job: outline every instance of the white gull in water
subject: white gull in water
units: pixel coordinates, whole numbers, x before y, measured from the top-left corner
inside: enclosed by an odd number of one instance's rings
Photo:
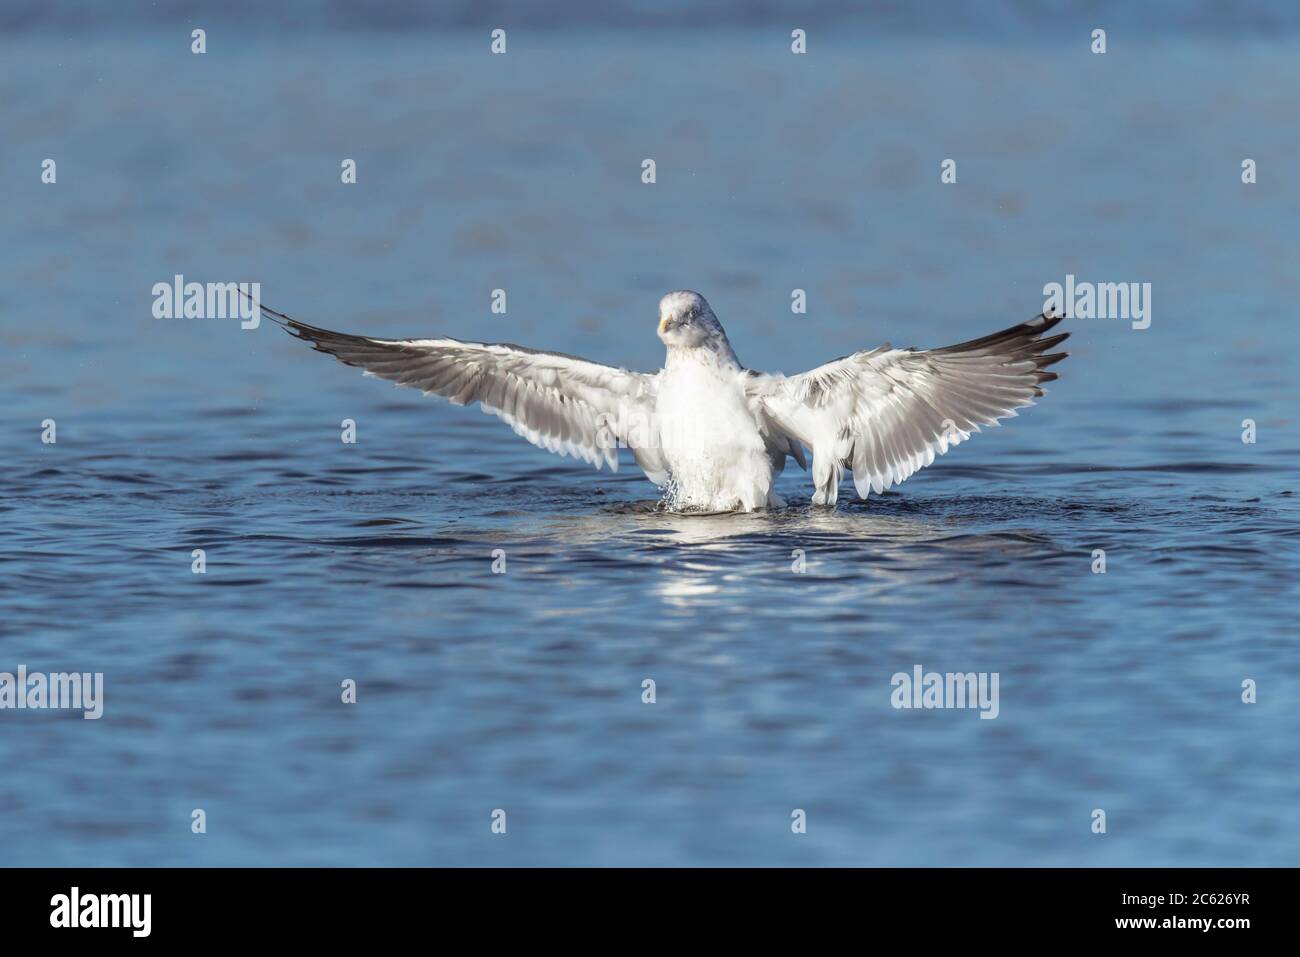
[[[805,448],[813,453],[814,504],[834,505],[844,470],[849,469],[861,498],[899,483],[984,426],[993,425],[1043,394],[1042,383],[1058,378],[1045,368],[1067,356],[1048,352],[1067,338],[1069,333],[1045,336],[1062,318],[1045,315],[982,338],[934,350],[895,349],[887,345],[847,356],[794,376],[771,375],[743,367],[709,304],[696,292],[677,291],[660,300],[658,336],[668,349],[663,369],[655,373],[632,372],[564,354],[538,351],[510,344],[479,344],[447,338],[383,339],[333,332],[302,323],[262,306],[263,313],[318,349],[370,374],[450,399],[460,406],[476,401],[536,446],[617,470],[617,447],[628,447],[651,482],[666,489],[670,507],[685,511],[749,510],[784,504],[772,488],[789,455],[806,470]]]

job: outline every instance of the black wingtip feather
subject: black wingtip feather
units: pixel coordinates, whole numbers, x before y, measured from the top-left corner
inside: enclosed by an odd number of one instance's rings
[[[319,343],[331,339],[339,341],[362,338],[317,327],[294,319],[257,301],[260,312],[264,317],[281,326],[289,334],[297,338],[312,342],[319,350]],[[241,289],[240,293],[252,301],[256,301]]]
[[[1042,339],[1043,334],[1051,330],[1063,320],[1064,316],[1040,314],[1033,319],[983,337],[934,350],[937,354],[948,354],[986,350],[998,345],[1007,345],[1011,347],[1008,351],[1016,351],[1022,347],[1027,347],[1046,340]],[[1057,341],[1062,341],[1053,337]]]
[[[1038,384],[1058,380],[1058,373],[1042,371],[1047,367],[1068,358],[1068,352],[1048,353],[1049,350],[1070,338],[1069,332],[1048,336],[1043,335],[1063,321],[1064,316],[1040,314],[1032,320],[980,338],[935,350],[935,354],[948,355],[975,354],[1005,356],[1008,361],[1032,360],[1035,364],[1034,375]],[[1035,386],[1035,396],[1042,396],[1043,390]]]

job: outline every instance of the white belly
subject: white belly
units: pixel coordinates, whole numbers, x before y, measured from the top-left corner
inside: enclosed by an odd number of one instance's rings
[[[671,508],[712,510],[753,509],[771,504],[772,465],[756,421],[747,405],[737,372],[690,366],[670,372],[660,388],[656,408],[660,442],[670,476],[666,502]]]

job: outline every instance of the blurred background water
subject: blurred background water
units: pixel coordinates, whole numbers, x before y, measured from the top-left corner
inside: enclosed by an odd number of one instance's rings
[[[1300,20],[1294,5],[1110,4],[852,5],[624,4],[470,5],[53,5],[9,1],[0,12],[0,231],[0,671],[104,671],[105,715],[0,711],[0,864],[1120,864],[1294,865],[1300,848],[1295,628],[1297,537],[1296,332]],[[944,346],[1033,316],[1050,281],[1152,282],[1152,324],[1075,319],[1070,357],[1045,401],[878,498],[812,510],[810,478],[792,465],[777,487],[792,507],[774,514],[685,519],[653,512],[657,493],[630,464],[614,476],[530,447],[495,419],[364,378],[262,324],[153,318],[151,286],[179,274],[196,281],[260,281],[265,302],[298,318],[351,332],[512,341],[650,371],[662,363],[654,305],[665,290],[694,287],[708,297],[747,365],[792,373],[866,346]],[[913,668],[1000,673],[1001,714],[892,709],[890,676]],[[488,54],[491,28],[507,28],[508,54]],[[790,54],[792,28],[809,30],[807,55]],[[190,54],[191,28],[207,29],[207,54]],[[1095,26],[1108,28],[1108,53],[1088,51]],[[490,313],[491,289],[507,289],[508,314]],[[191,809],[207,810],[208,834],[190,834]],[[342,679],[358,681],[358,704],[339,703]],[[508,811],[507,836],[489,832],[494,807]],[[942,159],[957,160],[958,183],[939,184]],[[808,834],[791,834],[791,809],[807,810]],[[1108,834],[1089,832],[1094,807],[1108,811]],[[793,288],[807,289],[808,314],[790,313]],[[207,549],[207,574],[191,574],[191,549]],[[358,183],[340,184],[342,159],[357,160]],[[1259,682],[1259,703],[1240,703],[1244,678]],[[1258,184],[1241,184],[1242,159],[1258,162]],[[642,159],[656,159],[658,183],[640,183]],[[357,421],[358,443],[339,442],[342,419]],[[39,441],[44,418],[57,420],[57,445]],[[44,158],[57,160],[57,184],[40,183]],[[508,573],[491,575],[492,550],[505,549]],[[1107,574],[1091,573],[1093,549],[1106,549]],[[1257,422],[1258,443],[1242,444],[1242,420]]]

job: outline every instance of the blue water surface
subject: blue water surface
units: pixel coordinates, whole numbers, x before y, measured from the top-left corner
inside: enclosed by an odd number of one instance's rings
[[[210,30],[206,55],[190,53],[189,28],[0,36],[0,230],[0,670],[104,672],[105,715],[0,710],[0,864],[715,865],[1286,865],[1300,858],[1296,625],[1297,489],[1300,42],[1293,37],[1112,38],[1099,56],[1077,32],[1043,38],[876,37],[867,25],[813,35],[807,56],[790,54],[788,29],[512,31],[506,56],[488,54],[486,29],[354,33]],[[666,290],[693,287],[708,297],[747,365],[790,374],[866,346],[944,346],[1032,317],[1050,281],[1151,282],[1152,324],[1075,319],[1062,376],[1038,406],[954,451],[889,494],[812,509],[810,477],[791,466],[777,486],[791,507],[769,514],[682,518],[654,511],[658,493],[626,459],[617,476],[530,447],[495,419],[360,376],[264,324],[153,318],[151,287],[178,274],[195,281],[260,281],[265,302],[311,323],[361,333],[511,341],[650,371],[662,364],[654,304]],[[895,710],[890,676],[914,667],[1000,674],[1000,712]],[[40,182],[42,159],[57,160],[57,184]],[[807,290],[808,314],[791,314],[794,288]],[[339,182],[343,159],[357,161],[357,184]],[[495,288],[508,290],[506,315],[489,310]],[[190,572],[194,548],[207,550],[207,574]],[[1257,161],[1258,183],[1240,182],[1244,158]],[[491,833],[492,810],[507,811],[507,834]],[[945,158],[957,161],[957,183],[939,182]],[[41,443],[42,420],[57,422],[57,444]],[[807,834],[791,833],[792,810],[807,812]],[[207,834],[191,833],[193,809],[206,810]]]

